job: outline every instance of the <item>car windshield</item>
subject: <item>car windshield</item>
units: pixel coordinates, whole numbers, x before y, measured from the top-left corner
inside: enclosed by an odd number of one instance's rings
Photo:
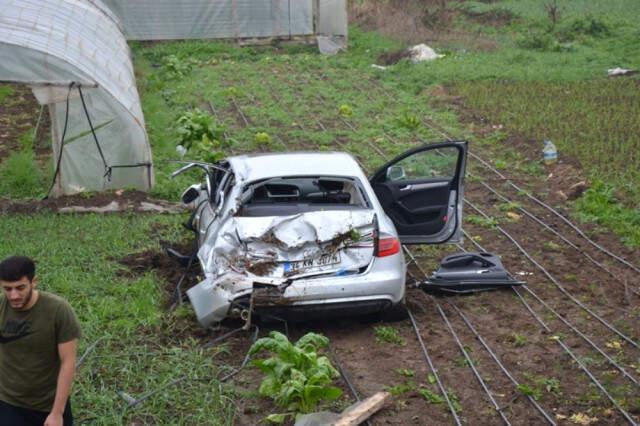
[[[246,188],[245,193],[249,195],[239,212],[239,216],[282,216],[320,210],[338,210],[367,208],[367,201],[361,188],[353,178],[308,176],[310,177],[280,177],[268,179],[253,184]]]

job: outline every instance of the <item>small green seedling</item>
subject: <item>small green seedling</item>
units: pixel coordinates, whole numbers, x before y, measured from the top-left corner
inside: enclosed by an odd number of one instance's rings
[[[401,346],[407,345],[405,339],[402,337],[397,329],[391,326],[376,326],[374,329],[376,340],[380,343],[388,343],[395,344]]]
[[[411,369],[399,368],[397,369],[394,370],[395,373],[404,377],[414,377],[415,375],[415,371]]]

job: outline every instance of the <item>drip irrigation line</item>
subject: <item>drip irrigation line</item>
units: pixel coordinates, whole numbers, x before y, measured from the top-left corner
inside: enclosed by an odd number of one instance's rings
[[[245,125],[245,127],[250,127],[250,124],[247,118],[240,108],[236,102],[234,97],[231,97],[231,100],[234,106],[234,107],[239,114],[243,121]]]
[[[447,403],[449,409],[454,419],[457,426],[462,426],[461,422],[451,401],[440,379],[438,372],[434,365],[426,347],[421,336],[420,332],[411,310],[407,307],[407,312],[413,328],[421,348],[426,361],[430,368],[436,380],[439,389]]]
[[[524,290],[530,294],[542,305],[551,312],[567,326],[593,347],[602,356],[609,361],[609,363],[622,373],[622,374],[636,385],[640,385],[640,382],[632,376],[622,367],[610,357],[588,337],[568,321],[554,309],[545,302],[534,292],[526,286],[523,286]]]
[[[525,256],[544,272],[563,292],[566,295],[581,307],[613,331],[620,335],[635,346],[638,347],[634,343],[636,342],[631,341],[619,332],[613,327],[608,324],[608,323],[591,311],[585,306],[578,301],[563,288],[550,274],[529,256],[516,241],[511,238],[502,228],[498,227],[501,232],[508,236],[517,247],[522,251]],[[487,349],[494,359],[501,367],[507,376],[517,385],[517,383],[500,362],[495,355],[484,341],[480,335],[473,329],[471,325],[462,314],[454,304],[453,306],[456,310],[461,316],[467,325],[467,326],[471,326],[470,328],[485,347]],[[430,362],[430,358],[426,349],[423,343],[413,316],[409,310],[408,312],[413,326],[426,358],[432,370],[435,374],[435,369],[432,362]],[[532,402],[550,424],[556,424],[543,409],[529,396],[530,401]],[[423,274],[424,272],[417,262],[415,258],[411,252],[405,247],[405,251],[410,257],[415,265],[419,268]],[[445,322],[450,329],[456,338],[455,333],[452,329],[449,323],[439,305],[437,305],[438,309],[441,313]],[[448,398],[446,394],[443,390],[442,384],[439,379],[436,375],[440,389],[446,397],[450,409],[452,409],[451,403]],[[591,342],[585,335],[579,332],[576,328],[571,325],[570,328],[575,331],[589,342]],[[431,126],[427,126],[434,130],[438,131],[441,134],[447,139],[451,139],[445,133],[438,130]],[[595,378],[591,374],[585,367],[581,365],[581,366],[593,381]],[[341,120],[352,130],[355,130],[353,126],[345,120]],[[455,410],[452,410],[452,413],[457,422],[459,421],[455,413]],[[483,248],[472,239],[471,240],[477,247],[482,249]],[[377,149],[376,150],[379,154],[385,158],[387,157]],[[628,376],[624,371],[625,376],[630,377],[632,381],[637,382],[630,376]],[[495,171],[502,177],[506,180],[507,179],[496,170]],[[476,154],[469,153],[475,158],[480,158],[474,155]],[[620,407],[612,400],[618,409]],[[472,364],[467,357],[467,361],[472,365]],[[479,210],[473,206],[476,211]],[[604,388],[600,388],[605,392]],[[624,416],[628,419],[628,415]],[[581,235],[585,238],[587,236]],[[510,183],[515,186],[511,181]],[[531,291],[528,288],[527,291]],[[592,345],[598,349],[595,345]],[[474,375],[476,372],[474,369]],[[518,295],[517,291],[514,289]],[[543,301],[540,299],[541,303]],[[460,341],[458,339],[457,343]],[[484,164],[485,166],[488,164]],[[565,240],[563,237],[563,241]],[[556,313],[555,311],[552,312]],[[464,354],[464,348],[463,351]]]
[[[334,363],[336,367],[356,401],[359,402],[361,401],[360,395],[350,380],[339,359],[333,347],[329,344],[329,350]],[[367,426],[371,426],[371,423],[369,419],[365,419],[365,423]]]
[[[96,347],[102,340],[106,339],[106,335],[98,339],[86,349],[82,356],[78,359],[75,366],[76,368],[77,369],[82,366],[88,356]]]
[[[623,281],[614,273],[604,265],[596,260],[583,250],[580,249],[576,244],[569,240],[553,228],[523,207],[517,207],[518,210],[552,233],[585,257],[596,266],[606,272],[615,280],[621,284],[627,289],[628,287],[627,283]],[[480,181],[479,183],[492,193],[502,200],[508,203],[513,202],[507,198],[484,181]],[[639,296],[640,292],[632,288],[631,287],[630,291]],[[475,177],[471,173],[467,173],[471,177]]]
[[[599,389],[612,403],[629,423],[632,425],[637,426],[637,424],[627,411],[626,412],[593,375],[582,362],[566,345],[559,336],[553,336],[552,340],[555,340],[562,348],[585,373],[589,378]],[[514,287],[514,291],[530,313],[536,320],[550,335],[552,332],[545,322],[536,314],[518,291]]]
[[[594,247],[605,254],[632,269],[636,272],[640,273],[640,267],[633,264],[624,258],[612,252],[594,241],[580,228],[560,213],[560,212],[522,188],[516,184],[485,160],[473,152],[468,151],[469,155],[476,160],[486,168],[494,173],[516,190],[547,210],[560,219]],[[454,139],[445,132],[434,125],[433,120],[429,123],[425,118],[423,122],[427,127],[443,136],[450,141]],[[382,91],[388,99],[391,99],[390,95],[384,90]],[[368,79],[372,84],[376,84],[373,80]]]
[[[251,357],[250,350],[249,348],[240,366],[235,370],[219,379],[220,382],[224,382],[241,372],[248,363]],[[256,341],[260,331],[257,325],[254,324],[250,326],[255,329],[252,339],[252,346]]]
[[[630,374],[610,357],[587,336],[578,329],[544,301],[526,285],[523,285],[524,290],[531,294],[536,300],[551,312],[568,327],[577,334],[599,353],[612,365],[622,373],[626,377],[636,385],[640,385],[640,382]],[[474,242],[481,251],[485,251],[483,247]],[[464,248],[459,245],[458,246],[461,250],[466,251]]]
[[[461,342],[457,334],[451,325],[448,318],[442,309],[439,303],[436,302],[436,307],[440,315],[444,321],[449,331],[454,338],[457,345],[464,356],[469,366],[485,392],[495,409],[506,425],[510,425],[510,423],[503,411],[493,397],[491,392],[482,378],[464,346]]]
[[[597,249],[621,263],[632,269],[636,272],[640,273],[640,268],[622,257],[612,252],[594,241],[589,237],[576,225],[564,216],[558,211],[549,205],[514,183],[503,175],[496,169],[480,157],[473,153],[469,152],[472,157],[480,162],[487,168],[495,173],[509,185],[516,190],[546,209],[561,220],[570,227],[588,242]]]
[[[513,243],[523,255],[541,271],[561,292],[582,309],[596,319],[611,331],[632,345],[636,348],[640,349],[640,345],[620,331],[576,298],[561,284],[539,263],[506,231],[499,225],[495,227],[499,231]],[[490,217],[468,200],[465,200],[466,203],[482,216],[489,219]]]
[[[456,305],[451,302],[449,303],[461,318],[467,327],[481,344],[501,370],[506,377],[511,381],[513,385],[517,388],[520,384],[512,375],[503,364],[500,359],[479,333],[468,319]],[[553,419],[539,404],[531,395],[525,395],[529,401],[550,425],[556,425],[556,423]]]

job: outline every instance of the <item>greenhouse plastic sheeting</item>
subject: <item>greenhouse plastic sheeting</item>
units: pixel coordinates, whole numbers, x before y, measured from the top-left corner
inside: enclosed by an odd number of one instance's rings
[[[249,38],[284,37],[315,34],[314,25],[314,8],[318,19],[320,29],[324,28],[330,31],[332,35],[347,35],[346,12],[346,0],[136,0],[105,0],[105,2],[123,23],[125,35],[128,39],[141,40],[230,38]]]
[[[117,17],[106,5],[98,0],[0,0],[0,80],[29,84],[40,104],[48,105],[52,121],[53,157],[58,160],[64,133],[64,143],[57,182],[53,189],[53,195],[71,194],[89,190],[102,190],[116,188],[128,188],[149,189],[153,183],[152,160],[128,45]]]

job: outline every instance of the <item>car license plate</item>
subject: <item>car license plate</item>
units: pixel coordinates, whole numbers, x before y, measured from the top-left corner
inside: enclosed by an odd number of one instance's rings
[[[334,253],[329,255],[330,254],[319,256],[321,257],[310,258],[298,261],[288,262],[284,262],[284,273],[300,272],[340,263],[340,253]]]

